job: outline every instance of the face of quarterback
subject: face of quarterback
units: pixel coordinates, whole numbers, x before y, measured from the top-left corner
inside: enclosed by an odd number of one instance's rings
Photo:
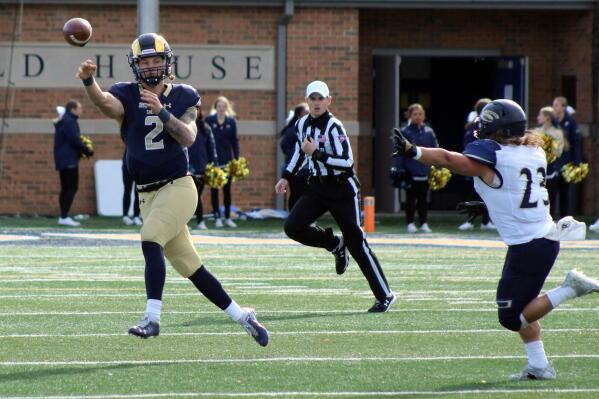
[[[306,99],[309,107],[310,113],[312,117],[316,118],[324,114],[328,110],[328,106],[332,103],[332,96],[324,97],[318,93],[312,93]]]
[[[164,64],[165,62],[163,56],[152,56],[150,57],[144,57],[139,59],[138,63],[138,67],[142,76],[147,77],[161,77],[163,73],[164,69]]]

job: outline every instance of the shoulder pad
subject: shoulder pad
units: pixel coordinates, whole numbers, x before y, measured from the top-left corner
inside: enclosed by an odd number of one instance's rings
[[[496,151],[499,151],[501,148],[499,144],[492,140],[483,139],[477,140],[466,145],[463,154],[468,157],[475,160],[487,165],[491,166],[495,166],[497,160],[496,155]]]

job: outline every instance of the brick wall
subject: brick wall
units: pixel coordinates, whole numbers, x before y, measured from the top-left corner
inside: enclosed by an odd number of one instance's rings
[[[530,62],[530,109],[534,111],[560,93],[561,75],[576,75],[578,80],[578,120],[583,123],[591,123],[591,40],[592,22],[592,13],[580,11],[537,11],[393,10],[361,10],[345,8],[315,9],[297,7],[288,27],[287,109],[303,100],[305,84],[314,79],[325,80],[330,86],[333,98],[332,111],[342,121],[360,121],[371,125],[372,91],[372,50],[376,48],[475,48],[498,49],[504,54],[529,56]],[[3,145],[0,151],[0,214],[15,213],[57,214],[58,176],[54,169],[52,155],[53,137],[49,134],[8,134],[1,138]],[[171,7],[161,9],[161,31],[176,50],[176,44],[276,45],[277,20],[282,12],[282,8],[262,8]],[[128,43],[136,36],[137,16],[135,6],[93,6],[25,5],[21,42],[61,42],[63,22],[76,15],[90,20],[94,28],[94,41],[101,43]],[[266,136],[241,136],[241,153],[249,159],[251,173],[249,180],[233,185],[233,203],[243,208],[274,206],[275,159],[276,137]],[[80,99],[84,106],[84,118],[104,118],[89,102],[82,90],[50,90],[20,89],[11,92],[7,99],[14,98],[11,118],[53,118],[55,107],[70,98]],[[223,94],[234,101],[239,119],[275,121],[276,117],[276,93],[272,91],[202,91],[205,113],[215,96]],[[351,142],[364,194],[372,194],[372,139],[367,136],[352,136]],[[95,213],[95,199],[91,161],[81,162],[80,190],[73,205],[73,212]],[[92,135],[98,159],[121,159],[122,144],[116,135]],[[16,6],[0,4],[0,41],[11,41]],[[599,177],[599,169],[584,186],[585,211],[599,214],[599,206],[595,200]],[[584,150],[588,159],[599,159],[596,146],[590,146],[587,139]],[[0,88],[0,111],[5,109],[6,88]],[[209,211],[210,205],[204,193],[205,208]]]

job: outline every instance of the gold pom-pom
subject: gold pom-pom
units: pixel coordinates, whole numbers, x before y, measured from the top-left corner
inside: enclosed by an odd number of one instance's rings
[[[228,175],[232,177],[232,181],[242,180],[249,175],[249,170],[248,166],[247,161],[243,156],[238,159],[234,159],[229,162],[225,167],[225,171]]]
[[[207,163],[204,175],[204,179],[207,185],[212,188],[216,188],[220,189],[226,184],[228,180],[228,176],[226,172],[222,169],[220,167],[216,166],[212,163]]]
[[[430,170],[428,180],[429,186],[431,190],[439,190],[445,187],[450,179],[452,175],[449,169],[445,168],[439,168],[432,166]]]
[[[80,136],[81,141],[89,151],[93,151],[93,143],[91,139],[87,136],[83,135]],[[84,160],[89,158],[82,150],[80,153],[80,159]]]
[[[551,136],[546,134],[542,134],[542,141],[543,139],[542,147],[546,155],[547,163],[551,163],[555,161],[557,157],[558,142]]]
[[[588,163],[582,163],[578,166],[573,165],[572,163],[568,163],[562,167],[562,175],[564,179],[567,183],[580,183],[588,175],[589,171]]]

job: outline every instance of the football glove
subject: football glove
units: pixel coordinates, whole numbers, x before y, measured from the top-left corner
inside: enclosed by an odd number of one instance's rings
[[[468,214],[469,219],[473,219],[482,214],[486,210],[486,206],[484,202],[480,201],[467,201],[458,203],[456,208],[460,214]]]
[[[409,142],[397,128],[393,128],[393,134],[392,138],[393,142],[393,147],[394,151],[392,155],[394,157],[402,156],[406,157],[413,158],[417,155],[416,148],[413,144]]]

